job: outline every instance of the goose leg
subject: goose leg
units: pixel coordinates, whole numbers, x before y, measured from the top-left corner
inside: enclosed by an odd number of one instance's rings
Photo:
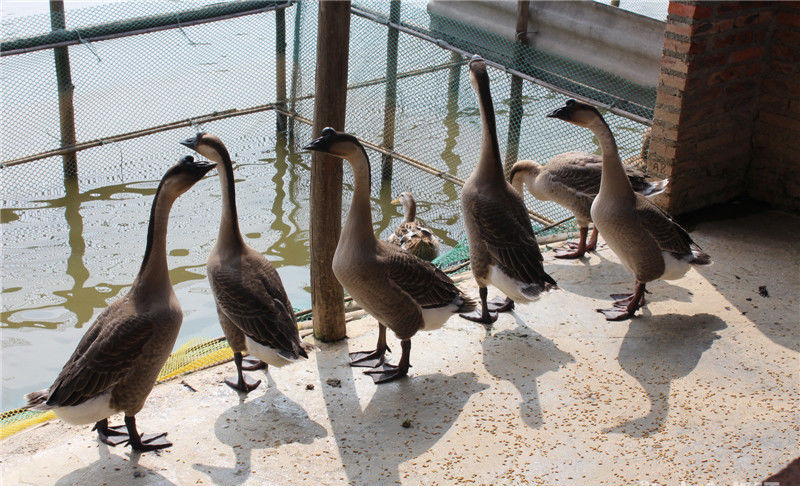
[[[92,430],[96,430],[98,435],[98,439],[102,442],[113,447],[129,440],[129,436],[124,426],[108,427],[108,419],[102,419],[96,423]]]
[[[268,364],[252,356],[244,356],[242,362],[242,369],[248,371],[255,371],[261,369],[266,369]]]
[[[237,352],[233,354],[237,370],[237,378],[227,378],[224,380],[225,384],[238,391],[248,393],[258,387],[262,380],[254,380],[243,374],[243,369],[242,365],[243,359],[241,352]]]
[[[645,283],[638,283],[634,294],[622,299],[615,301],[611,309],[596,309],[597,312],[603,313],[608,321],[619,321],[634,317],[635,312],[644,304]]]
[[[567,243],[560,248],[556,249],[554,253],[555,258],[566,259],[575,259],[583,257],[587,249],[586,240],[588,232],[588,227],[580,227],[580,234],[578,243],[570,242]]]
[[[586,251],[595,251],[597,246],[598,232],[598,231],[597,227],[593,227],[591,236],[586,244]]]
[[[499,297],[495,297],[487,302],[488,310],[499,313],[509,311],[514,309],[515,305],[514,301],[507,297],[503,299]]]
[[[386,363],[384,363],[373,369],[364,372],[372,377],[375,384],[380,384],[392,381],[406,376],[410,367],[410,353],[411,343],[409,338],[401,342],[402,355],[397,366]]]
[[[487,301],[487,296],[488,292],[486,287],[479,287],[479,294],[481,302],[481,310],[476,310],[472,312],[459,314],[462,318],[475,322],[486,324],[494,323],[497,319],[497,312],[490,312]]]
[[[375,350],[371,351],[354,352],[349,354],[350,358],[350,366],[359,367],[364,367],[375,368],[385,363],[385,353],[390,350],[386,342],[386,327],[379,323],[379,333],[377,345]]]
[[[164,438],[168,433],[140,435],[137,430],[134,416],[129,416],[125,415],[125,423],[128,430],[128,434],[130,438],[128,442],[131,446],[133,450],[141,452],[156,450],[172,446],[172,443],[168,441]]]

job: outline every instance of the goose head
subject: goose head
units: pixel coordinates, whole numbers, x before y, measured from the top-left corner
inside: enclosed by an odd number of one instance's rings
[[[193,150],[214,162],[218,164],[223,163],[223,155],[227,155],[227,150],[221,140],[215,135],[203,132],[201,132],[196,135],[180,142],[183,145]]]
[[[537,178],[540,173],[541,167],[538,163],[532,160],[520,160],[513,165],[508,177],[509,181],[516,191],[521,195],[523,195],[523,182],[527,183],[530,190],[534,187]]]
[[[469,75],[471,83],[476,91],[480,91],[479,84],[482,82],[488,86],[488,74],[486,68],[486,63],[484,59],[476,54],[471,59],[469,63]]]
[[[596,107],[571,99],[566,101],[564,106],[553,111],[546,116],[552,118],[557,118],[585,128],[589,128],[599,120],[603,119]]]
[[[408,192],[401,192],[396,198],[391,201],[391,204],[396,205],[402,204],[404,207],[408,207],[415,203],[415,200],[412,194]]]
[[[167,171],[162,179],[162,185],[160,189],[176,197],[184,193],[203,177],[207,173],[217,165],[206,161],[195,160],[192,156],[187,155],[180,159],[180,161],[169,169]]]
[[[305,150],[327,153],[341,158],[348,159],[364,151],[363,147],[358,140],[354,136],[344,132],[338,132],[331,127],[327,127],[322,130],[321,136],[315,139],[302,148]]]

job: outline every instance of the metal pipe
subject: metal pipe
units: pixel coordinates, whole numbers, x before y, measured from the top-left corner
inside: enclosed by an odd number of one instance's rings
[[[521,123],[524,111],[521,99],[522,91],[522,78],[513,75],[511,83],[509,111],[509,120],[504,171],[507,176],[518,157]],[[516,40],[514,46],[514,67],[521,69],[524,61],[524,48],[527,44],[527,34],[529,7],[529,0],[518,0],[517,7]]]
[[[398,46],[399,32],[395,29],[388,28],[387,37],[386,72],[386,82],[384,112],[383,141],[383,145],[391,151],[394,146],[395,123],[397,90],[397,78]],[[381,177],[382,181],[390,181],[392,177],[392,160],[390,155],[383,154],[382,159],[382,166]],[[401,7],[400,0],[392,0],[390,7],[390,22],[399,23]]]
[[[286,107],[286,36],[285,13],[284,9],[280,9],[275,12],[276,38],[275,52],[276,60],[276,104],[284,110]],[[279,113],[276,119],[276,128],[278,132],[285,132],[287,127],[287,120],[286,116]]]
[[[300,52],[301,23],[302,15],[303,2],[297,2],[295,10],[293,48],[292,69],[292,77],[289,97],[290,99],[289,112],[295,112],[297,92],[299,88],[299,84],[301,79]],[[290,118],[290,123],[288,128],[289,140],[293,139],[294,131],[294,120]]]
[[[652,120],[647,118],[589,98],[569,91],[537,78],[528,74],[487,59],[486,64],[564,95],[606,110],[610,112],[648,126],[652,125]],[[400,31],[435,44],[440,47],[456,52],[469,59],[475,54],[454,46],[447,42],[399,24],[388,22],[375,14],[353,7],[352,13],[370,20],[387,25]],[[595,87],[589,86],[570,79],[569,82],[603,93],[614,96]],[[547,72],[553,76],[565,78],[557,73]],[[645,109],[650,110],[650,108],[643,105],[638,105]]]
[[[94,25],[80,29],[54,31],[43,35],[11,40],[0,43],[0,53],[2,57],[53,48],[130,36],[195,25],[286,8],[291,5],[291,1],[261,0],[243,0],[236,2],[228,2],[221,4],[214,4],[194,9],[184,10],[179,13],[171,13]]]
[[[76,141],[76,136],[73,97],[74,93],[74,87],[71,81],[71,74],[68,47],[59,47],[54,49],[55,68],[57,81],[61,144],[62,148],[74,146]],[[62,0],[50,0],[50,9],[51,27],[54,32],[64,31],[65,26],[65,20],[64,5]],[[62,153],[63,173],[65,180],[77,179],[77,157],[75,151]]]

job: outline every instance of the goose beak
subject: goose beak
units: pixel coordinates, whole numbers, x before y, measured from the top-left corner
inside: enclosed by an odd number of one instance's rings
[[[402,204],[401,203],[399,198],[396,198],[391,201],[391,204],[396,205]]]
[[[322,136],[316,139],[315,139],[303,147],[303,150],[315,151],[320,152],[326,152],[330,144],[330,140],[324,136]]]
[[[569,116],[572,110],[568,107],[564,106],[557,109],[546,115],[546,117],[553,118],[557,118],[565,121],[569,119]]]
[[[194,162],[194,164],[197,169],[203,176],[209,172],[216,167],[215,163],[208,161],[203,161],[199,160]]]
[[[179,143],[193,150],[197,149],[199,138],[200,138],[200,134],[195,135],[197,136],[191,137],[189,138],[180,142]]]

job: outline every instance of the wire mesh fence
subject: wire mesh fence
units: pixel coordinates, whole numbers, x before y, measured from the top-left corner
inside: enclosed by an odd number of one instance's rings
[[[96,41],[83,40],[68,46],[77,144],[96,141],[77,153],[77,182],[64,182],[61,156],[45,154],[61,147],[58,93],[52,48],[0,57],[0,141],[3,247],[3,326],[4,343],[4,408],[20,406],[22,393],[47,385],[83,334],[82,327],[129,287],[138,267],[147,226],[147,210],[161,174],[186,151],[177,142],[203,128],[226,142],[234,159],[239,217],[247,241],[277,266],[295,308],[310,308],[308,267],[309,161],[298,149],[311,139],[317,34],[316,3],[253,2],[255,13],[187,26],[182,12],[212,6],[224,13],[227,3],[199,2],[123,2],[66,13],[66,30],[86,33],[98,24],[121,23],[175,15],[174,28]],[[348,70],[346,130],[367,142],[372,165],[373,220],[376,234],[385,239],[403,217],[390,200],[404,190],[415,194],[419,218],[443,241],[442,267],[451,265],[469,256],[463,248],[447,253],[465,239],[460,214],[458,179],[467,179],[477,161],[481,129],[476,97],[467,78],[467,56],[477,52],[491,61],[490,75],[502,155],[542,162],[566,150],[599,151],[598,143],[580,128],[544,117],[574,94],[614,110],[605,113],[624,159],[641,167],[644,123],[653,109],[654,86],[636,86],[606,73],[508,41],[476,27],[431,17],[424,2],[403,2],[396,16],[389,2],[358,0],[353,3],[349,58],[340,60]],[[205,258],[215,241],[220,202],[218,181],[203,180],[175,204],[169,238],[171,276],[186,315],[179,343],[193,337],[219,335],[213,301],[205,281]],[[51,32],[49,14],[2,21],[2,45]],[[279,84],[275,64],[282,34],[286,40],[286,112],[291,123],[287,134],[276,133]],[[536,214],[533,227],[540,230],[571,215],[563,207],[524,196],[527,206]],[[31,347],[48,351],[39,370],[29,370],[17,364]],[[394,84],[394,124],[386,128],[387,85]],[[391,68],[391,31],[397,32],[396,76]],[[382,180],[385,153],[393,153],[391,179]],[[346,169],[343,196],[349,202],[353,177]],[[547,232],[569,232],[575,227],[568,221]],[[514,92],[514,71],[528,76]],[[55,340],[42,329],[60,332]]]

